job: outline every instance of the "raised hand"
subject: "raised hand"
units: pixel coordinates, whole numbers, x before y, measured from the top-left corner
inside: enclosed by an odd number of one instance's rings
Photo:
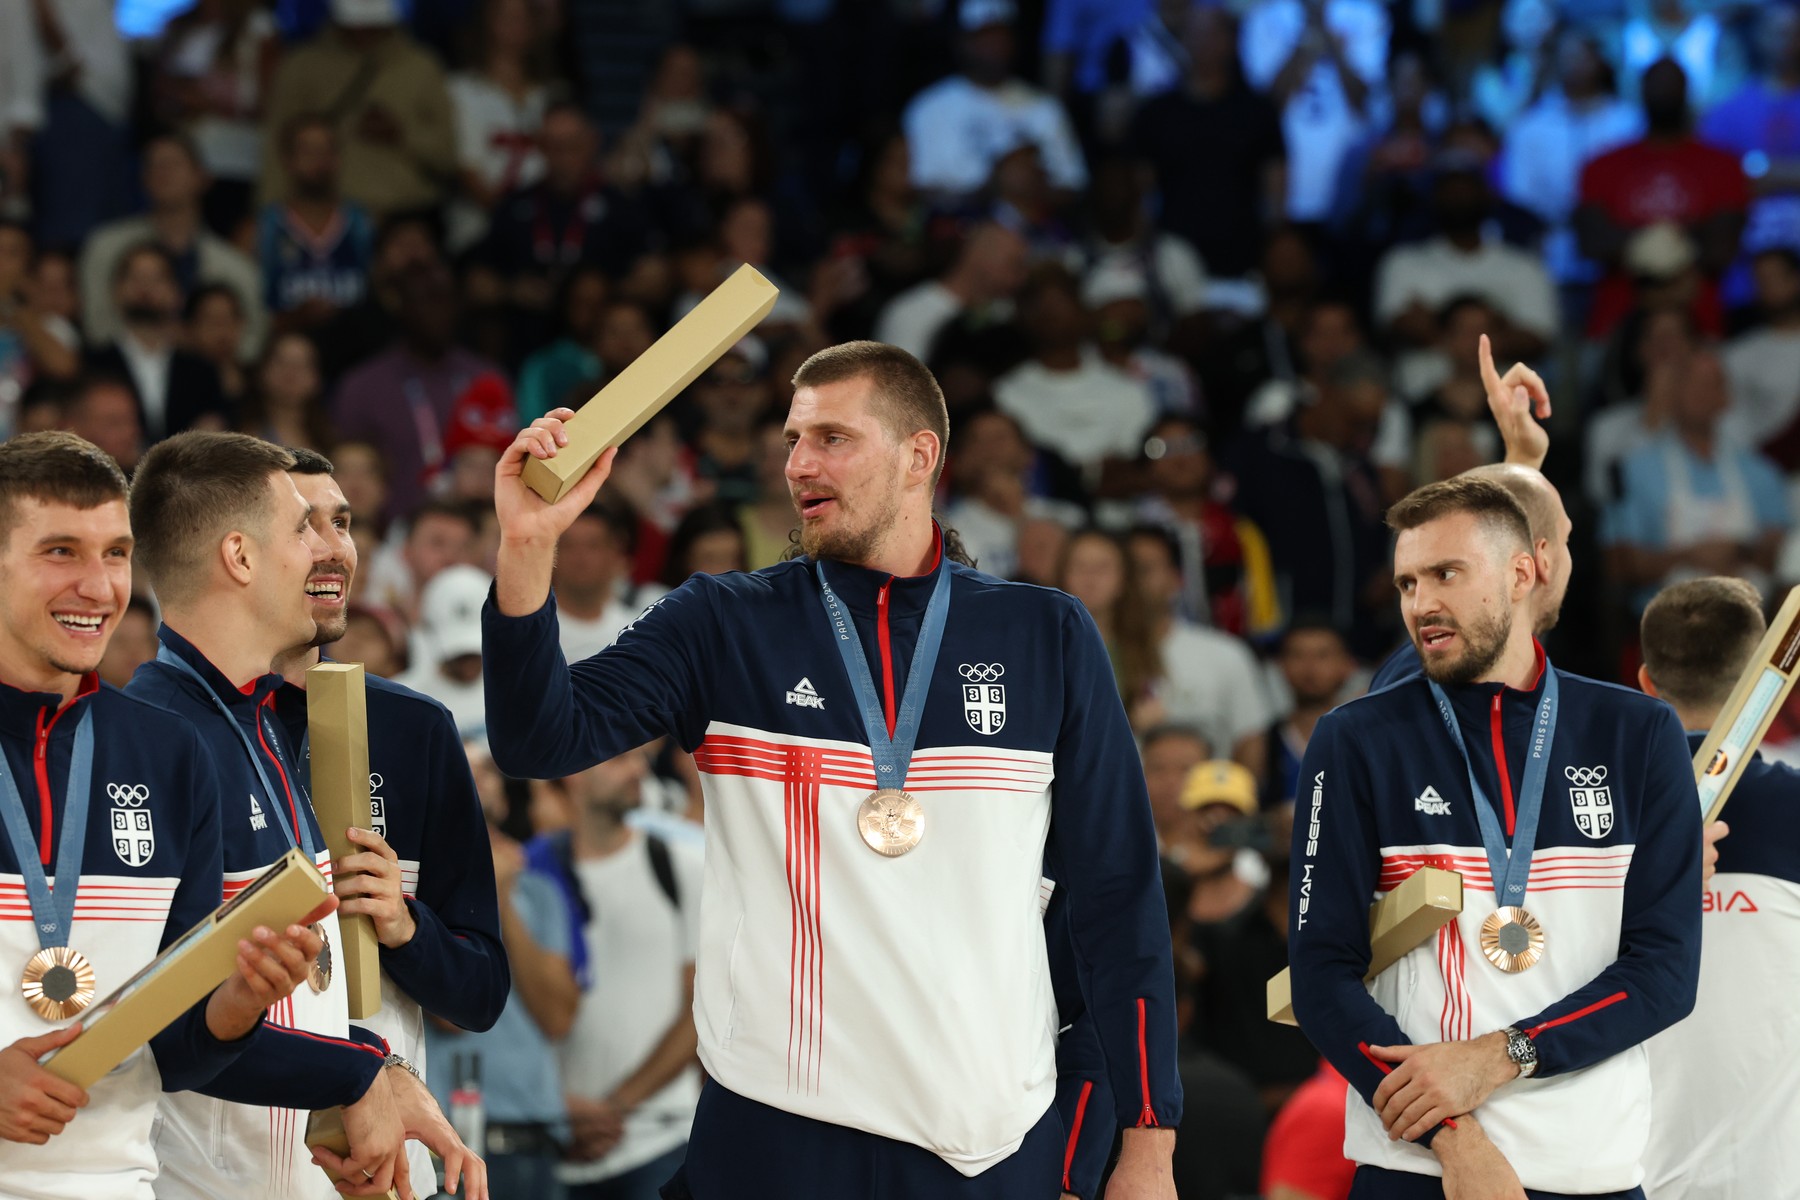
[[[1505,461],[1541,469],[1549,448],[1549,436],[1541,422],[1549,418],[1552,411],[1548,390],[1540,376],[1524,363],[1517,363],[1502,377],[1496,370],[1489,338],[1484,333],[1479,344],[1480,371],[1490,410],[1500,431],[1506,450]]]

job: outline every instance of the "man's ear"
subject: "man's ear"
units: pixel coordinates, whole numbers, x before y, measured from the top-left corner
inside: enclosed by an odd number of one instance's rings
[[[920,430],[913,435],[911,441],[912,455],[908,473],[919,475],[928,485],[942,459],[943,448],[936,434],[929,430]]]
[[[248,585],[253,574],[252,561],[252,550],[248,539],[241,531],[233,530],[221,540],[218,550],[220,560],[229,578],[240,585]]]
[[[1649,696],[1660,698],[1660,694],[1650,674],[1646,665],[1640,665],[1637,672],[1637,680],[1641,690]]]

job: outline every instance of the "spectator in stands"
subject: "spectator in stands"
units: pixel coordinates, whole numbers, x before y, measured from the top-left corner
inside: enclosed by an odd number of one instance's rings
[[[1437,381],[1414,403],[1413,420],[1423,441],[1427,430],[1447,423],[1466,431],[1481,462],[1499,461],[1503,453],[1499,432],[1491,420],[1479,360],[1480,338],[1491,337],[1501,321],[1484,298],[1466,294],[1453,297],[1439,309],[1436,322],[1440,331],[1431,371]]]
[[[1104,140],[1112,122],[1106,119],[1115,92],[1123,91],[1126,97],[1160,94],[1179,80],[1182,54],[1177,44],[1180,21],[1173,31],[1164,24],[1160,7],[1179,15],[1184,5],[1158,5],[1151,0],[1053,0],[1045,8],[1042,75],[1049,90],[1063,98],[1072,94],[1097,111],[1098,135]]]
[[[1226,7],[1193,5],[1187,9],[1180,26],[1187,64],[1181,84],[1147,100],[1137,114],[1131,140],[1134,154],[1152,168],[1160,197],[1161,227],[1195,247],[1210,273],[1234,280],[1250,274],[1258,263],[1258,251],[1269,228],[1284,212],[1287,193],[1287,155],[1280,114],[1267,97],[1247,86],[1238,61],[1238,19]]]
[[[1761,5],[1757,44],[1766,67],[1762,76],[1750,79],[1740,90],[1704,113],[1700,127],[1702,140],[1741,157],[1754,198],[1743,240],[1747,249],[1779,248],[1800,249],[1800,10],[1789,0]],[[1732,299],[1743,300],[1742,291]]]
[[[670,537],[661,584],[673,590],[695,573],[714,575],[747,569],[745,543],[742,527],[733,508],[723,503],[711,502],[695,505],[681,520]]]
[[[991,408],[971,414],[953,427],[948,469],[953,499],[944,511],[946,523],[957,530],[966,548],[985,572],[1010,578],[1019,565],[1019,533],[1027,521],[1043,517],[1074,528],[1086,521],[1082,507],[1058,496],[1079,492],[1068,468],[1053,456],[1032,446],[1013,417]]]
[[[1769,249],[1755,256],[1753,263],[1757,325],[1732,341],[1722,353],[1733,396],[1731,418],[1732,429],[1750,445],[1759,446],[1785,471],[1800,466],[1800,253],[1790,249]]]
[[[443,198],[456,166],[455,126],[445,75],[437,59],[400,28],[398,0],[331,0],[332,27],[286,55],[271,86],[264,130],[278,132],[301,113],[327,113],[334,119],[343,156],[344,193],[379,219],[395,213],[435,207]],[[265,154],[260,194],[266,203],[288,197],[290,184],[279,156]]]
[[[745,538],[747,570],[758,570],[782,561],[791,543],[791,535],[797,527],[797,517],[785,474],[788,451],[785,432],[785,408],[774,405],[760,420],[757,432],[759,450],[757,495],[739,507],[738,516]]]
[[[184,300],[173,258],[159,244],[144,243],[125,251],[116,261],[112,278],[112,306],[122,319],[112,340],[92,341],[85,360],[87,369],[111,374],[129,381],[139,406],[141,424],[151,443],[189,428],[226,428],[235,423],[226,405],[218,376],[211,363],[177,346]]]
[[[183,348],[212,365],[218,376],[221,393],[228,409],[240,413],[248,382],[247,370],[240,356],[246,319],[244,304],[236,292],[227,284],[201,285],[189,296],[184,311]]]
[[[124,213],[129,187],[126,168],[134,80],[130,53],[114,19],[113,0],[31,0],[6,4],[7,24],[0,31],[0,50],[10,103],[1,120],[11,132],[12,148],[8,173],[30,193],[35,235],[41,245],[64,249],[78,246],[95,227]]]
[[[1177,725],[1166,724],[1149,728],[1141,735],[1140,752],[1146,787],[1162,853],[1167,859],[1173,846],[1188,844],[1191,839],[1192,812],[1181,805],[1181,795],[1192,772],[1212,756],[1211,745],[1198,730]]]
[[[604,497],[579,516],[559,541],[553,580],[558,605],[560,642],[565,658],[572,663],[593,655],[612,643],[641,610],[621,599],[629,590],[635,524],[629,508],[615,498]]]
[[[1721,437],[1721,422],[1730,406],[1729,380],[1718,355],[1708,348],[1688,356],[1680,386],[1674,388],[1667,431],[1626,457],[1621,466],[1621,494],[1606,516],[1602,534],[1612,577],[1633,588],[1633,609],[1638,612],[1658,588],[1670,581],[1699,574],[1748,577],[1766,592],[1783,538],[1792,520],[1782,476],[1766,459]]]
[[[0,220],[0,437],[11,435],[13,411],[25,389],[37,378],[69,380],[79,370],[79,335],[71,323],[43,307],[31,278],[34,253],[32,238],[24,225]]]
[[[582,400],[598,389],[579,386],[600,376],[601,360],[596,356],[595,345],[599,322],[607,307],[609,285],[606,275],[597,265],[590,264],[572,270],[564,276],[554,308],[562,324],[559,338],[531,355],[521,367],[517,396],[521,421],[527,424],[556,407],[568,404],[570,393],[578,391]]]
[[[581,263],[595,263],[612,278],[622,278],[637,260],[657,247],[653,224],[640,200],[606,184],[599,171],[599,134],[583,110],[571,103],[552,104],[544,117],[539,138],[545,165],[542,179],[509,193],[492,214],[488,239],[480,253],[483,264],[499,278],[506,301],[519,310],[546,314],[563,275]]]
[[[1262,807],[1291,809],[1299,792],[1299,770],[1304,752],[1318,719],[1348,698],[1345,693],[1358,667],[1342,632],[1324,622],[1302,616],[1291,623],[1281,637],[1275,661],[1292,701],[1291,709],[1266,732],[1269,769],[1263,781]]]
[[[1395,49],[1390,60],[1386,120],[1372,122],[1366,134],[1342,157],[1336,182],[1329,226],[1340,269],[1361,272],[1372,267],[1382,251],[1396,242],[1413,240],[1413,230],[1425,223],[1433,184],[1433,166],[1444,146],[1449,107],[1425,54],[1413,48]]]
[[[467,506],[437,499],[417,506],[404,525],[404,536],[395,552],[376,555],[368,586],[368,598],[372,604],[398,614],[411,625],[419,620],[421,597],[427,585],[447,568],[472,561],[478,526]],[[346,487],[355,514],[358,501]],[[342,446],[335,452],[340,459],[344,457]],[[340,475],[345,468],[338,462]]]
[[[330,648],[330,655],[336,661],[363,663],[368,674],[389,678],[397,676],[405,667],[400,645],[390,625],[391,618],[385,618],[372,609],[353,603],[347,614],[345,635]]]
[[[69,397],[62,409],[62,427],[88,440],[111,456],[128,475],[134,470],[146,441],[139,404],[129,386],[119,377],[96,373],[83,378]]]
[[[321,365],[328,387],[334,386],[348,371],[389,348],[399,333],[402,296],[401,282],[408,273],[423,268],[441,269],[444,265],[435,225],[427,216],[403,215],[387,219],[377,227],[367,284],[359,303],[338,311],[313,332],[321,350]]]
[[[1103,530],[1089,528],[1070,536],[1064,549],[1054,584],[1077,599],[1093,619],[1107,647],[1120,695],[1134,728],[1141,730],[1165,723],[1166,712],[1156,693],[1166,674],[1161,654],[1157,616],[1150,601],[1143,595],[1121,539]]]
[[[1681,226],[1699,247],[1700,262],[1710,280],[1716,280],[1734,259],[1750,198],[1742,169],[1733,155],[1697,140],[1691,132],[1687,77],[1675,60],[1661,59],[1644,72],[1642,87],[1646,136],[1592,160],[1582,172],[1576,228],[1582,253],[1606,266],[1608,273],[1597,291],[1587,330],[1589,337],[1604,337],[1632,306],[1632,286],[1623,266],[1631,233],[1667,221]],[[1698,310],[1704,330],[1717,334],[1722,324],[1716,289],[1710,282]]]
[[[1211,311],[1214,330],[1198,364],[1212,433],[1224,444],[1238,432],[1251,395],[1271,381],[1292,385],[1304,367],[1299,348],[1303,326],[1314,310],[1320,288],[1320,269],[1307,239],[1294,227],[1279,227],[1271,233],[1261,252],[1255,285],[1241,288],[1231,307]]]
[[[97,669],[102,681],[116,687],[124,688],[140,665],[155,659],[159,646],[157,634],[158,614],[148,601],[133,594],[122,612]]]
[[[1042,154],[1033,142],[1021,142],[999,156],[984,192],[985,206],[992,219],[1013,229],[1026,239],[1034,261],[1068,262],[1075,253],[1079,234],[1063,213],[1042,162]]]
[[[281,328],[315,329],[364,300],[375,246],[374,226],[361,206],[340,197],[340,160],[337,129],[328,115],[309,113],[293,117],[279,132],[278,148],[288,183],[285,197],[264,206],[258,223],[257,251],[266,287],[266,303]]]
[[[1127,551],[1140,593],[1150,607],[1163,670],[1153,690],[1161,715],[1147,717],[1154,725],[1166,721],[1199,729],[1222,757],[1231,757],[1260,778],[1266,769],[1265,733],[1272,717],[1255,657],[1240,638],[1178,617],[1176,609],[1181,583],[1176,540],[1162,528],[1140,525],[1127,536]]]
[[[316,346],[306,334],[288,331],[272,336],[240,410],[240,429],[280,445],[327,453],[337,440],[325,413]]]
[[[639,805],[650,765],[641,748],[565,779],[576,816],[569,837],[561,840],[551,869],[583,919],[576,921],[593,974],[559,1054],[573,1138],[559,1172],[572,1200],[645,1200],[654,1197],[682,1160],[700,1089],[692,995],[702,869],[700,852],[692,846],[635,830],[624,818]]]
[[[1157,344],[1187,345],[1198,341],[1193,327],[1206,302],[1206,267],[1192,245],[1180,236],[1159,231],[1151,224],[1139,169],[1129,160],[1115,155],[1098,164],[1091,194],[1090,233],[1082,249],[1084,281],[1091,282],[1101,274],[1137,276],[1140,280],[1150,319],[1149,328]]]
[[[988,180],[1000,156],[1025,140],[1037,144],[1052,186],[1069,193],[1087,185],[1086,163],[1060,101],[1013,75],[1015,5],[1012,0],[958,0],[960,73],[940,80],[914,97],[903,114],[913,183],[922,190],[951,198],[967,197],[980,189]]]
[[[1272,1121],[1264,1144],[1261,1193],[1265,1200],[1349,1200],[1357,1164],[1343,1157],[1342,1134],[1349,1090],[1347,1081],[1327,1062],[1321,1059],[1317,1073],[1297,1089]]]
[[[426,1029],[432,1087],[441,1109],[451,1111],[453,1091],[472,1081],[479,1086],[489,1143],[482,1148],[492,1195],[562,1200],[563,1192],[555,1171],[567,1120],[554,1045],[569,1033],[582,995],[571,961],[574,935],[568,906],[552,878],[527,869],[524,849],[501,829],[509,810],[504,780],[478,742],[464,744],[486,819],[499,901],[501,935],[514,986],[494,1027],[474,1035],[429,1021]]]
[[[194,145],[210,184],[203,201],[207,226],[224,238],[233,238],[254,209],[253,196],[261,165],[262,141],[259,119],[277,56],[275,18],[254,0],[200,0],[171,20],[158,47],[153,85],[157,112],[164,124],[181,130]]]
[[[396,681],[438,701],[450,711],[462,739],[485,739],[486,728],[482,673],[481,609],[492,584],[492,577],[481,568],[458,562],[436,573],[423,588],[409,656],[410,666]]]
[[[1093,315],[1095,343],[1104,362],[1146,386],[1158,414],[1199,415],[1204,411],[1198,383],[1186,360],[1159,347],[1163,340],[1153,336],[1154,302],[1158,297],[1147,271],[1137,266],[1115,262],[1091,271],[1082,283],[1082,301]]]
[[[1556,85],[1547,89],[1505,130],[1499,184],[1503,196],[1537,214],[1551,229],[1544,248],[1549,272],[1561,283],[1585,283],[1595,278],[1593,264],[1582,258],[1576,244],[1573,220],[1579,200],[1582,171],[1595,157],[1639,138],[1643,120],[1637,108],[1618,96],[1613,74],[1593,34],[1570,28],[1556,42]]]
[[[1662,435],[1671,417],[1677,392],[1686,386],[1690,360],[1702,342],[1686,309],[1667,308],[1633,313],[1613,334],[1609,354],[1619,360],[1608,369],[1617,378],[1607,386],[1619,400],[1588,418],[1584,440],[1584,486],[1591,501],[1604,509],[1619,496],[1618,466],[1625,458]]]
[[[1484,298],[1499,320],[1494,341],[1496,357],[1508,360],[1531,359],[1543,354],[1559,326],[1557,294],[1541,259],[1486,236],[1484,229],[1490,199],[1486,183],[1473,163],[1462,157],[1444,157],[1437,165],[1431,200],[1440,233],[1429,241],[1392,248],[1378,266],[1374,309],[1383,331],[1400,345],[1414,350],[1437,346],[1443,334],[1438,315],[1448,301],[1464,294]]]
[[[874,326],[874,339],[898,346],[928,362],[939,334],[950,321],[967,314],[978,314],[984,320],[1002,321],[1011,317],[1014,297],[1025,283],[1029,260],[1028,245],[1017,233],[999,224],[976,225],[963,240],[948,271],[940,278],[920,283],[896,296],[881,312]]]
[[[68,252],[40,245],[36,249],[30,279],[32,299],[57,332],[58,338],[73,348],[79,348],[81,314],[78,275],[74,259]]]
[[[455,111],[460,193],[452,212],[450,243],[455,250],[477,243],[486,233],[488,217],[500,200],[517,189],[535,184],[544,174],[544,160],[536,140],[551,96],[545,81],[547,51],[541,32],[540,6],[529,0],[485,0],[480,9],[480,54],[475,69],[453,73],[448,84]]]
[[[108,286],[127,251],[148,241],[166,251],[183,294],[190,294],[203,284],[224,284],[234,289],[245,304],[246,322],[240,353],[247,358],[260,352],[266,320],[262,305],[262,280],[257,266],[237,248],[205,227],[201,201],[207,190],[207,178],[194,145],[181,136],[164,135],[150,141],[144,149],[142,182],[151,209],[144,216],[127,218],[96,229],[81,254],[81,289],[84,308],[84,332],[91,346],[115,338],[125,320]]]
[[[1493,128],[1506,130],[1536,98],[1552,88],[1552,39],[1557,29],[1558,10],[1551,0],[1509,0],[1501,6],[1501,32],[1505,48],[1496,46],[1493,58],[1476,69],[1469,83],[1469,92],[1477,116]]]
[[[479,375],[500,373],[498,367],[454,344],[459,302],[448,272],[440,266],[420,266],[409,271],[399,279],[400,338],[392,348],[347,375],[339,385],[332,406],[333,422],[343,437],[370,442],[382,452],[391,475],[386,517],[401,515],[419,503],[449,463],[444,438],[456,400]]]
[[[762,455],[758,427],[770,403],[770,388],[767,376],[768,354],[765,344],[754,336],[741,339],[704,373],[692,387],[692,401],[701,422],[692,439],[698,479],[711,482],[713,493],[720,502],[734,506],[754,501],[758,493],[758,470]]]
[[[1283,421],[1248,433],[1227,457],[1232,509],[1253,521],[1268,539],[1278,594],[1288,612],[1321,612],[1338,628],[1355,631],[1355,650],[1366,655],[1380,651],[1394,614],[1382,516],[1385,509],[1379,478],[1369,456],[1387,401],[1386,371],[1382,363],[1363,351],[1337,361],[1314,398]]]
[[[811,327],[814,313],[805,292],[788,284],[770,263],[774,254],[774,214],[769,202],[754,194],[733,198],[721,208],[713,238],[695,250],[697,261],[703,261],[710,250],[710,262],[697,271],[687,290],[677,298],[671,316],[680,319],[742,265],[751,265],[780,290],[774,306],[760,327],[768,336],[778,336],[789,326]]]
[[[1257,528],[1214,497],[1214,462],[1202,425],[1187,416],[1171,415],[1158,419],[1144,443],[1144,487],[1135,509],[1135,520],[1165,532],[1177,550],[1178,589],[1174,609],[1179,616],[1239,636],[1259,638],[1276,631],[1280,616],[1267,544]]]
[[[1049,263],[1036,269],[1020,298],[1020,324],[1032,348],[1032,357],[995,382],[994,403],[1018,422],[1030,440],[1082,470],[1090,488],[1097,485],[1106,460],[1134,459],[1157,412],[1148,386],[1105,362],[1091,340],[1091,317],[1081,301],[1078,282],[1065,268]]]
[[[1052,517],[1028,518],[1020,524],[1018,535],[1017,565],[1011,576],[1013,580],[1049,587],[1057,587],[1060,576],[1060,566],[1072,537],[1069,528]]]
[[[502,375],[489,373],[476,376],[456,400],[444,439],[447,486],[444,493],[452,500],[474,502],[482,511],[491,507],[494,496],[494,472],[502,453],[515,437],[520,423],[511,389]]]
[[[1736,40],[1718,11],[1707,11],[1711,5],[1695,5],[1682,0],[1653,0],[1635,10],[1619,32],[1619,67],[1627,82],[1642,81],[1642,89],[1647,96],[1651,84],[1648,73],[1659,61],[1677,62],[1690,82],[1690,89],[1698,107],[1707,110],[1732,93],[1741,77],[1744,62]]]
[[[1371,91],[1382,85],[1387,64],[1390,28],[1386,8],[1375,0],[1268,0],[1247,11],[1241,32],[1240,47],[1245,76],[1252,87],[1269,95],[1281,112],[1288,157],[1286,216],[1297,223],[1323,222],[1332,207],[1341,160],[1364,134],[1369,116]]]

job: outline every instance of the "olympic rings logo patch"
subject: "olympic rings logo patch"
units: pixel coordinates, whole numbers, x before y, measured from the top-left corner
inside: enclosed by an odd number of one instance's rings
[[[976,683],[984,683],[996,681],[1004,675],[1005,669],[1003,664],[988,664],[984,663],[968,664],[964,663],[958,669],[960,675],[966,680]]]
[[[107,787],[107,794],[113,802],[130,807],[139,807],[149,799],[149,791],[147,785],[140,784],[128,785],[109,783]]]
[[[1608,768],[1603,765],[1590,768],[1571,766],[1565,768],[1565,775],[1570,782],[1577,787],[1593,787],[1604,783],[1608,774]]]

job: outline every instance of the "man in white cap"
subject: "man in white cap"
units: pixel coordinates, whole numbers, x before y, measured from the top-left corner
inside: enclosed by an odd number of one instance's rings
[[[460,563],[439,572],[425,588],[421,604],[420,626],[414,641],[412,668],[395,681],[439,701],[450,710],[462,739],[484,738],[486,722],[483,694],[481,612],[492,578],[479,568]]]

